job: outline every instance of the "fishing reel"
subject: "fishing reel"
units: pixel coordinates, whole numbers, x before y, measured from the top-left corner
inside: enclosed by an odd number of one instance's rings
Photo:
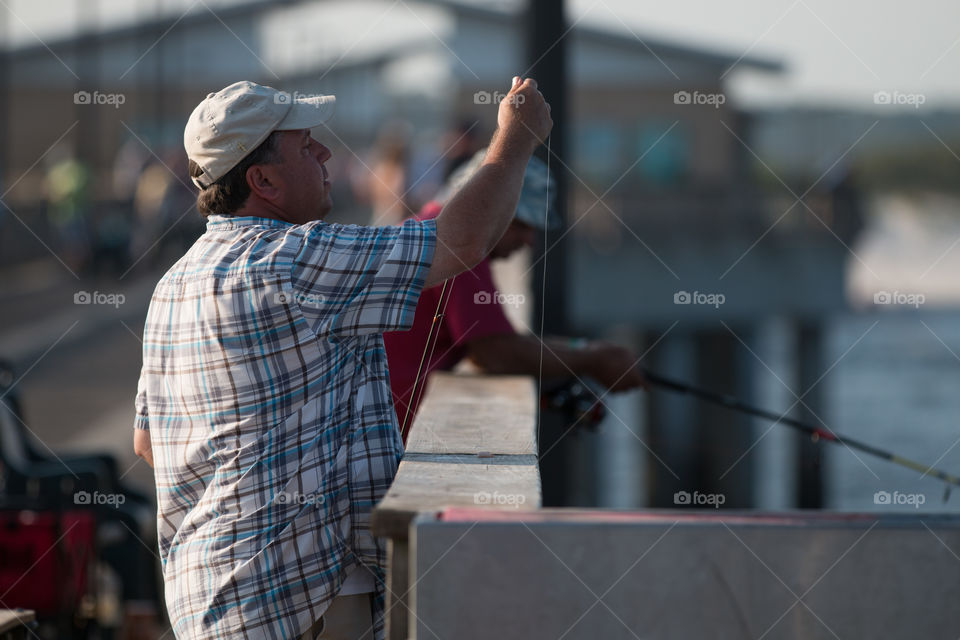
[[[570,379],[552,387],[541,387],[540,410],[551,410],[559,412],[568,425],[594,432],[607,413],[606,408],[600,399],[602,395],[602,390],[595,386],[577,379]]]

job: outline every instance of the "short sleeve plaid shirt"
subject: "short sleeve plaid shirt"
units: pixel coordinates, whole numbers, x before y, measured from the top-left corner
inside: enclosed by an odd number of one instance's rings
[[[409,221],[398,227],[371,228],[312,222],[301,226],[263,218],[210,216],[206,232],[157,284],[145,324],[142,372],[136,402],[136,428],[150,429],[158,497],[158,529],[168,611],[177,638],[298,638],[322,615],[351,569],[373,571],[377,588],[374,607],[375,637],[383,637],[384,545],[369,533],[370,512],[394,478],[403,451],[390,394],[382,332],[409,328],[437,241],[435,222]]]

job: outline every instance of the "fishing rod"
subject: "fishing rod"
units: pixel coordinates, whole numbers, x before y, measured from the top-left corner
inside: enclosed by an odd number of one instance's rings
[[[749,405],[732,396],[707,390],[666,378],[644,369],[643,374],[650,384],[673,392],[692,395],[705,401],[736,411],[786,425],[811,436],[815,443],[821,439],[846,446],[938,479],[946,483],[944,498],[945,502],[949,498],[951,486],[960,486],[960,477],[878,448],[871,445],[801,421],[796,419]]]

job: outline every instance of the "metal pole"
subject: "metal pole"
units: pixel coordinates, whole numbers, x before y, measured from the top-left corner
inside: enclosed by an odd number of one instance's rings
[[[2,9],[0,13],[0,142],[0,183],[0,192],[6,191],[7,173],[9,167],[10,149],[11,145],[9,137],[10,128],[9,123],[11,98],[10,83],[10,64],[12,47],[10,43],[8,24],[8,17],[9,9]]]
[[[525,76],[533,77],[551,108],[551,114],[554,124],[549,141],[549,153],[546,144],[536,152],[549,166],[556,179],[555,201],[558,214],[566,223],[566,173],[561,160],[566,163],[566,117],[567,73],[565,5],[565,0],[529,0],[523,24],[526,54]],[[596,484],[596,474],[589,471],[574,474],[570,473],[571,466],[579,468],[571,462],[585,454],[576,450],[577,444],[570,438],[561,439],[566,427],[556,416],[544,412],[541,416],[539,444],[541,474],[543,486],[542,498],[544,506],[569,506],[576,497],[591,494]],[[563,335],[566,331],[566,283],[565,272],[566,254],[563,242],[556,244],[559,231],[546,234],[539,233],[534,255],[535,263],[532,284],[534,295],[533,329],[546,335]],[[580,491],[571,490],[576,484]],[[551,454],[543,454],[555,447]]]
[[[796,352],[798,375],[801,390],[807,393],[799,411],[800,419],[805,422],[818,423],[817,414],[823,414],[823,385],[817,385],[818,379],[825,369],[823,358],[823,343],[821,326],[815,321],[799,320],[797,328],[797,345]],[[818,509],[824,506],[825,484],[822,465],[823,450],[807,436],[799,436],[797,466],[797,507]]]
[[[566,140],[567,120],[567,39],[564,0],[529,0],[525,21],[527,66],[530,70],[525,74],[536,80],[542,93],[551,106],[551,114],[554,124],[550,141],[550,167],[556,178],[556,206],[562,220],[566,223],[567,174],[562,163],[568,164]],[[536,301],[533,326],[538,329],[542,323],[545,335],[563,335],[567,326],[567,283],[565,278],[567,254],[564,242],[556,243],[561,231],[548,234],[545,247],[551,247],[545,259],[538,262],[534,271],[533,287]],[[544,238],[541,233],[535,255],[541,257],[544,251]],[[546,162],[548,153],[545,145],[537,153]],[[545,287],[544,282],[544,263],[547,269]]]

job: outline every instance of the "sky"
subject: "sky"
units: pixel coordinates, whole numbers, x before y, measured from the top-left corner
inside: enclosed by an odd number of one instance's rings
[[[780,59],[788,66],[783,79],[772,77],[740,86],[753,101],[787,101],[793,103],[845,103],[855,105],[872,104],[875,92],[922,94],[928,106],[956,107],[960,102],[960,2],[953,0],[808,0],[682,0],[675,2],[652,2],[648,0],[611,1],[571,0],[572,13],[581,11],[615,25],[621,21],[658,36],[726,50],[739,56],[744,52]]]
[[[730,89],[744,105],[821,105],[875,108],[874,94],[885,91],[909,109],[922,100],[922,108],[960,108],[960,3],[955,0],[672,0],[568,0],[568,21],[579,22],[687,45],[711,48],[739,57],[744,54],[780,60],[787,66],[785,74],[732,73]],[[97,7],[102,23],[124,23],[159,10],[178,14],[191,7],[200,11],[205,4],[214,10],[235,0],[0,0],[0,13],[7,14],[7,35],[13,43],[31,42],[70,30],[83,23],[91,7]],[[463,0],[485,5],[517,6],[522,0]]]

